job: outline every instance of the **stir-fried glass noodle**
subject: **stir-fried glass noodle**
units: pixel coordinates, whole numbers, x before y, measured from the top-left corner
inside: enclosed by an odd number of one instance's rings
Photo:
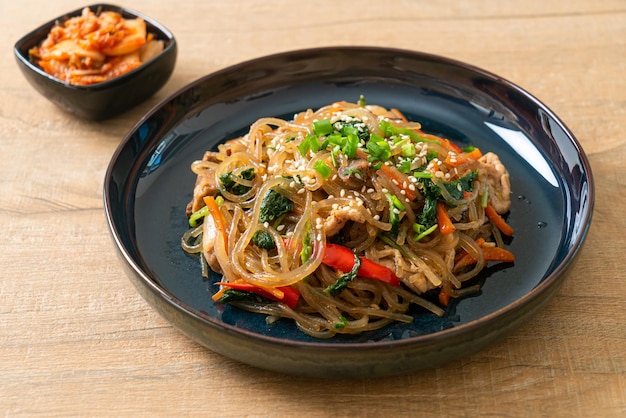
[[[441,316],[450,299],[478,291],[477,286],[462,286],[491,262],[514,262],[514,255],[504,247],[505,237],[514,233],[502,217],[510,208],[510,176],[497,156],[472,147],[462,149],[448,140],[422,131],[419,123],[408,121],[398,110],[365,104],[363,97],[356,103],[341,102],[296,114],[292,121],[273,118],[258,119],[245,136],[227,141],[190,166],[197,177],[192,200],[187,206],[190,228],[181,239],[184,251],[200,254],[203,265],[222,275],[212,299],[267,315],[270,322],[282,317],[291,318],[304,333],[324,339],[339,333],[354,334],[383,327],[395,321],[410,322],[413,317],[407,313],[412,303]],[[435,292],[438,301],[423,296]]]

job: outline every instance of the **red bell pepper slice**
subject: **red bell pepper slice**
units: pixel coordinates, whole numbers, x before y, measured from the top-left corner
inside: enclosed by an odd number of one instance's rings
[[[347,247],[340,245],[327,243],[323,258],[322,263],[339,270],[345,273],[351,271],[354,265],[354,254],[352,250]],[[360,256],[361,264],[356,276],[373,279],[385,282],[394,286],[400,286],[400,281],[394,272],[390,269],[371,260]]]
[[[241,282],[218,282],[217,285],[221,285],[233,289],[255,293],[268,299],[284,303],[292,309],[295,309],[296,306],[300,297],[300,293],[294,288],[289,286],[277,287],[284,295],[282,299],[277,297],[265,289],[262,288],[249,283]]]

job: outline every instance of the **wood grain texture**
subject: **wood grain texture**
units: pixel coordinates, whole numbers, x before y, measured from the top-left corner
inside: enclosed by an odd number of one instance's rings
[[[281,0],[181,1],[129,0],[123,3],[160,21],[175,33],[180,47],[176,70],[164,88],[146,102],[114,119],[98,123],[78,120],[54,107],[29,86],[15,65],[11,47],[24,33],[60,14],[86,5],[78,0],[4,2],[0,14],[2,53],[0,64],[0,309],[0,413],[6,416],[104,416],[181,415],[230,417],[303,416],[314,417],[443,416],[626,416],[626,275],[625,271],[626,189],[626,5],[623,0],[575,1],[432,1],[386,0],[302,2]],[[578,261],[557,296],[542,313],[510,337],[474,355],[436,369],[393,378],[330,381],[290,377],[254,369],[211,352],[187,339],[150,309],[123,274],[108,234],[102,206],[102,183],[109,159],[125,134],[150,107],[188,83],[208,73],[250,58],[287,50],[330,45],[372,45],[413,49],[451,57],[493,72],[525,88],[549,106],[575,134],[590,158],[597,191],[594,219]]]

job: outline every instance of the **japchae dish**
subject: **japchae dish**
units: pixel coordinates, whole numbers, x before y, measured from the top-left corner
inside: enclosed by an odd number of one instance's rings
[[[291,121],[267,117],[256,121],[245,136],[229,140],[190,165],[197,178],[186,213],[190,227],[181,240],[185,252],[199,254],[207,277],[210,269],[222,275],[212,299],[267,316],[268,323],[283,317],[292,319],[300,330],[314,337],[328,338],[338,333],[354,334],[376,329],[397,321],[412,322],[409,307],[416,304],[441,317],[449,300],[479,291],[478,285],[464,286],[491,262],[514,263],[514,256],[504,245],[513,231],[503,218],[511,205],[509,173],[496,155],[473,147],[461,148],[447,139],[423,132],[419,123],[407,120],[400,111],[366,104],[362,96],[357,103],[339,102],[296,114]]]

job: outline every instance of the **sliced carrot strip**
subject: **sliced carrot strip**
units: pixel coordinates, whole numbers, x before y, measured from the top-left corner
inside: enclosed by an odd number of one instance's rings
[[[203,198],[203,199],[213,219],[217,229],[219,231],[223,238],[226,251],[228,250],[228,234],[224,218],[223,217],[215,199],[213,196],[207,196]]]
[[[465,164],[472,161],[476,161],[482,157],[482,152],[478,148],[474,148],[473,150],[467,153],[464,152],[459,154],[451,155],[449,153],[444,162],[449,165],[455,167]]]
[[[400,172],[397,168],[383,164],[379,170],[378,169],[379,174],[382,174],[394,181],[394,185],[395,184],[405,193],[404,196],[413,202],[417,198],[417,194],[415,190],[410,190],[412,189],[408,187],[412,184],[406,175]]]
[[[455,228],[449,216],[444,203],[438,200],[437,205],[437,219],[440,231],[443,235],[447,235],[455,231]]]
[[[439,303],[443,306],[448,306],[450,299],[450,295],[446,292],[445,291],[443,287],[442,287],[439,293],[438,297]]]
[[[486,261],[514,262],[515,258],[514,254],[510,251],[506,249],[499,247],[483,247],[483,254]]]
[[[515,255],[509,250],[499,247],[494,247],[484,246],[485,241],[481,237],[475,242],[482,248],[484,261],[515,262]],[[453,272],[459,271],[462,268],[471,265],[476,264],[477,261],[475,257],[463,250],[460,254],[455,257],[455,263],[453,268]]]
[[[514,233],[513,227],[512,229],[489,203],[485,209],[485,214],[504,235],[508,236],[512,236]]]

